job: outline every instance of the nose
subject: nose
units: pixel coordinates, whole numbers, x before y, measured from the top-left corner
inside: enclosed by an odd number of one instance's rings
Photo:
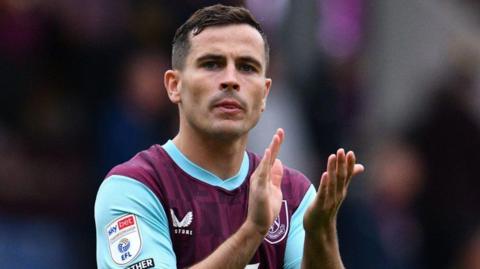
[[[237,77],[236,70],[234,66],[227,66],[229,67],[225,68],[224,75],[220,84],[220,89],[223,90],[234,90],[238,91],[240,88]]]

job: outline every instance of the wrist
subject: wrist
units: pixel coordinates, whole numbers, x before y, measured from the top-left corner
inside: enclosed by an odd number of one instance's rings
[[[316,238],[326,240],[330,240],[337,237],[337,228],[335,220],[330,222],[328,222],[312,226],[308,226],[304,225],[305,233],[307,235],[312,238]]]
[[[266,235],[268,231],[268,228],[266,229],[259,226],[251,221],[247,219],[242,225],[240,228],[243,232],[250,236],[253,236],[253,238],[259,238],[262,240]]]
[[[336,225],[329,225],[313,231],[306,231],[304,243],[304,255],[303,268],[317,268],[320,261],[324,267],[321,268],[333,268],[337,269],[344,268],[340,255]]]
[[[315,247],[319,251],[327,252],[334,249],[338,252],[338,239],[336,223],[332,222],[333,223],[328,223],[324,225],[320,225],[315,229],[305,230],[305,243],[309,243]]]

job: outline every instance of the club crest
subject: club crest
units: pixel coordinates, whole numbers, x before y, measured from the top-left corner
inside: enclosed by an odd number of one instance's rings
[[[288,208],[287,203],[284,199],[282,202],[282,206],[279,214],[270,228],[265,238],[266,241],[271,244],[276,244],[282,241],[286,236],[288,232],[289,227]]]

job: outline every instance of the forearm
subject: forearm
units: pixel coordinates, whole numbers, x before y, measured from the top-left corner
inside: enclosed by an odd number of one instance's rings
[[[319,268],[326,269],[343,269],[344,267],[340,255],[336,227],[333,223],[329,228],[322,231],[318,231],[312,232],[306,231],[304,245],[304,252],[302,262],[302,268],[305,269]]]
[[[254,225],[247,221],[239,228],[239,230],[235,233],[226,241],[222,244],[211,254],[206,258],[197,264],[191,267],[193,269],[209,268],[213,269],[218,268],[226,268],[231,269],[236,268],[243,269],[252,258],[265,236],[258,232]]]

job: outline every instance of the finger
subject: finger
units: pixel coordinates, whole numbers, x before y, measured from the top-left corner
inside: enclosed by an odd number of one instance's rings
[[[346,184],[347,174],[347,163],[344,149],[340,148],[337,152],[337,161],[336,165],[337,181],[336,185],[337,187],[336,192],[337,190],[337,197],[340,196],[343,192],[344,188]]]
[[[282,162],[278,159],[276,159],[271,169],[271,173],[270,178],[273,184],[278,187],[279,187],[280,189],[283,176],[283,166]]]
[[[281,141],[282,143],[283,141],[285,136],[285,132],[282,128],[278,128],[276,131],[276,134],[280,137]]]
[[[353,175],[354,167],[356,160],[356,159],[355,155],[353,151],[349,151],[346,156],[347,164],[347,178],[349,178]]]
[[[272,140],[269,146],[269,150],[270,148],[272,158],[270,159],[270,163],[272,166],[275,160],[277,155],[278,155],[280,140],[279,136],[276,133],[272,138]]]
[[[352,151],[350,151],[347,157],[349,165],[349,176],[347,182],[347,188],[353,176],[357,175],[361,173],[365,170],[363,165],[359,164],[356,164],[356,156],[354,152]]]
[[[336,155],[337,157],[337,161],[336,166],[337,176],[340,177],[346,177],[347,173],[346,158],[345,152],[343,148],[339,148]]]
[[[258,182],[259,185],[266,185],[268,181],[268,177],[270,172],[270,168],[271,166],[269,164],[271,156],[271,153],[269,148],[267,148],[264,153],[264,155],[261,161],[257,167],[254,173],[254,177]]]
[[[327,170],[328,178],[327,183],[328,181],[327,188],[327,199],[331,199],[331,201],[336,201],[336,186],[337,182],[336,169],[337,156],[335,154],[331,154],[328,159],[327,164]]]
[[[357,175],[364,172],[365,170],[364,166],[361,164],[355,164],[353,174],[353,176]]]
[[[356,161],[355,155],[353,151],[349,151],[346,156],[347,164],[347,173],[346,184],[348,187],[349,182],[351,179],[353,175],[355,163]]]
[[[278,155],[280,148],[281,144],[283,143],[284,137],[284,133],[283,129],[279,128],[274,135],[272,139],[272,141],[270,145],[272,159],[271,157],[271,164],[273,165]]]
[[[347,182],[347,188],[350,183],[352,178],[357,175],[363,173],[365,169],[363,165],[361,164],[355,164],[354,166],[352,175]]]

